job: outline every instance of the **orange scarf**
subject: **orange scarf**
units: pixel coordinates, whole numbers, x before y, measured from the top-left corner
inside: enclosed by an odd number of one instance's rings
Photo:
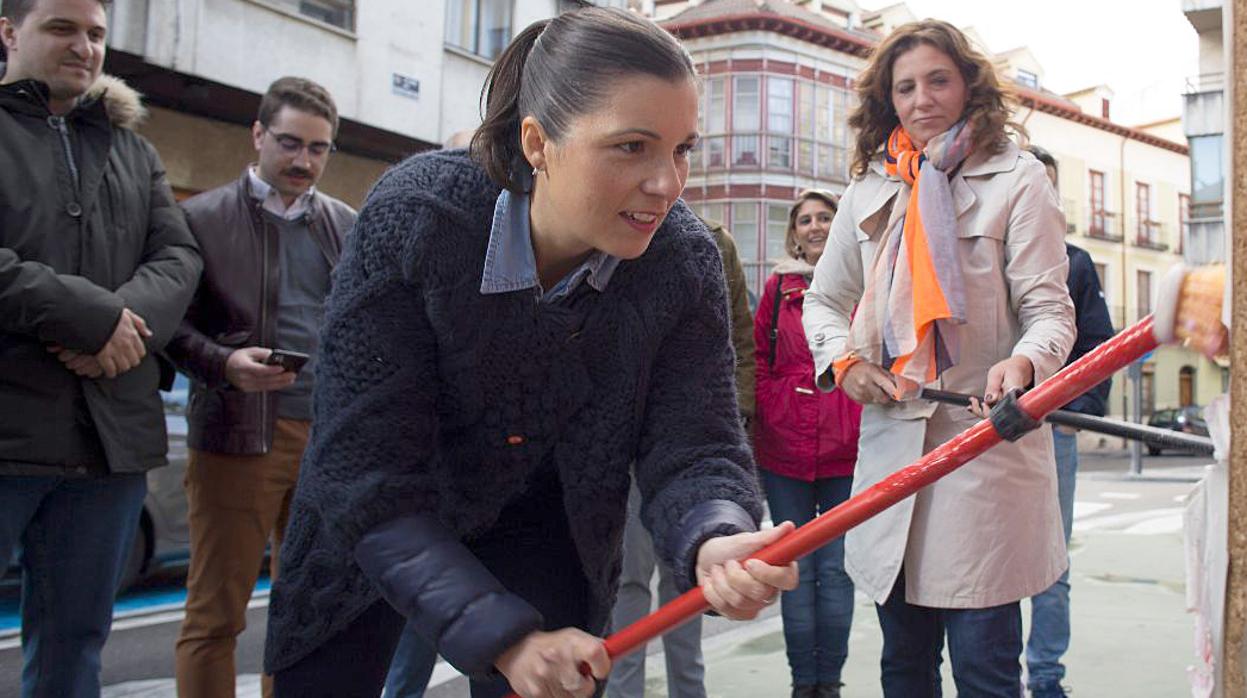
[[[971,151],[971,131],[963,121],[931,140],[923,150],[917,150],[905,130],[898,125],[889,136],[884,166],[888,174],[904,181],[911,189],[906,211],[880,241],[871,269],[867,273],[864,295],[850,327],[849,351],[832,364],[837,379],[857,360],[867,360],[881,365],[895,376],[898,387],[896,399],[914,396],[919,386],[935,381],[941,373],[959,361],[958,326],[965,322],[965,301],[958,257],[956,219],[947,173],[956,168]]]

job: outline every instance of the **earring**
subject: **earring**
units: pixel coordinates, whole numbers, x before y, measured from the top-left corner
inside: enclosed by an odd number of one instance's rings
[[[535,178],[539,171],[539,167],[534,166],[532,170],[531,175]]]

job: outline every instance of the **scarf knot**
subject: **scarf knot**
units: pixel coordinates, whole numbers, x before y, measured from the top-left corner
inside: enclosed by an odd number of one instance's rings
[[[956,216],[948,176],[968,156],[972,145],[972,131],[963,120],[927,143],[925,149],[916,149],[908,133],[898,125],[888,137],[884,165],[888,174],[901,179],[911,189],[906,209],[884,233],[866,279],[865,292],[850,329],[850,354],[880,365],[892,373],[898,385],[897,398],[912,397],[921,385],[935,381],[944,371],[959,363],[959,326],[966,322],[964,287],[958,258]]]

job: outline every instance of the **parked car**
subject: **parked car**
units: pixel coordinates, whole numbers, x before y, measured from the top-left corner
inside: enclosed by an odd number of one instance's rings
[[[138,529],[127,560],[120,589],[124,590],[150,573],[168,567],[185,566],[189,559],[188,504],[184,484],[187,465],[187,424],[185,416],[188,388],[185,378],[179,374],[173,390],[162,395],[166,406],[166,423],[169,441],[168,466],[147,472],[148,489]]]
[[[1205,437],[1209,435],[1206,422],[1203,416],[1202,407],[1193,405],[1172,409],[1155,410],[1148,420],[1148,425]],[[1161,453],[1163,447],[1149,443],[1147,446],[1149,454],[1155,456]]]
[[[187,518],[188,507],[184,484],[187,461],[187,426],[185,414],[189,386],[185,377],[179,374],[172,391],[162,394],[166,410],[166,422],[169,438],[169,466],[155,469],[147,473],[148,492],[145,499],[138,529],[125,564],[120,592],[125,590],[152,572],[167,567],[184,566],[189,559],[189,532]],[[4,578],[4,586],[15,586],[20,579],[19,552],[15,549]]]

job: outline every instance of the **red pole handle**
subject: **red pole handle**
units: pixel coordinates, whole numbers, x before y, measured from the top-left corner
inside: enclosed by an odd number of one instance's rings
[[[926,454],[916,462],[900,470],[751,556],[773,565],[786,565],[805,556],[842,535],[849,530],[977,457],[1001,440],[988,419],[982,421]],[[1089,352],[1021,397],[1018,404],[1027,414],[1038,420],[1066,404],[1158,346],[1153,333],[1153,320],[1150,315]],[[709,609],[701,588],[694,588],[645,617],[606,638],[603,643],[611,659],[623,657]],[[512,692],[507,698],[520,698]]]

